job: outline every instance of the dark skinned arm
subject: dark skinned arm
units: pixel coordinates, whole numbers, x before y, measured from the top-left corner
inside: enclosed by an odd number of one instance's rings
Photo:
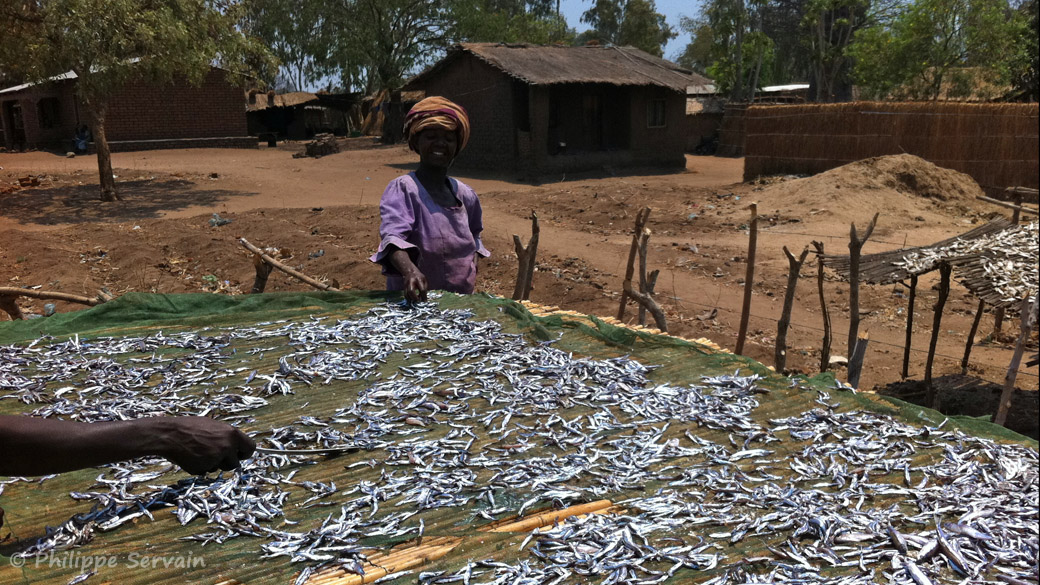
[[[415,265],[412,261],[407,251],[399,249],[395,249],[390,255],[390,262],[398,272],[402,275],[405,285],[405,298],[411,302],[426,301],[427,299],[428,283],[426,277]]]
[[[256,444],[246,435],[231,425],[205,417],[155,417],[124,421],[88,423],[46,419],[24,416],[0,415],[0,476],[36,476],[63,472],[146,456],[162,456],[192,474],[202,474],[220,469],[229,470],[237,468],[240,461],[251,456]]]

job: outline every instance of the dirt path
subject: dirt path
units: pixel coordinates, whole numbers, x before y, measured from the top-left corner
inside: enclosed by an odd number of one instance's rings
[[[414,168],[415,156],[403,147],[372,146],[370,138],[345,141],[346,151],[319,159],[291,158],[299,144],[260,150],[185,150],[114,154],[114,163],[125,201],[110,205],[96,202],[96,161],[89,157],[65,158],[46,153],[0,154],[0,186],[27,175],[41,176],[39,186],[0,196],[0,282],[91,295],[104,286],[116,294],[131,290],[173,292],[199,291],[248,292],[253,270],[235,237],[285,249],[293,266],[353,288],[382,288],[378,270],[365,260],[377,243],[379,197],[387,181]],[[530,236],[529,211],[538,210],[543,228],[532,300],[592,314],[615,315],[634,215],[644,204],[652,207],[650,267],[662,269],[657,289],[673,332],[688,337],[707,336],[726,348],[734,346],[745,270],[747,203],[758,200],[762,220],[747,354],[770,365],[788,269],[782,246],[796,254],[814,238],[833,252],[847,251],[849,219],[865,226],[873,208],[883,213],[866,253],[931,243],[964,231],[994,210],[933,200],[912,201],[855,196],[859,208],[808,187],[804,198],[799,188],[778,194],[773,181],[741,184],[742,160],[689,156],[686,172],[616,176],[599,173],[544,178],[537,186],[487,174],[457,173],[479,193],[485,210],[485,241],[495,255],[482,266],[478,288],[495,294],[510,295],[517,271],[511,235]],[[1001,382],[1010,357],[1009,338],[975,345],[967,378],[961,377],[959,363],[976,302],[966,290],[955,285],[942,325],[935,374],[941,383],[970,387],[980,404],[992,400],[996,391],[978,381]],[[870,287],[862,291],[863,326],[872,340],[860,386],[882,388],[900,379],[906,303],[899,286]],[[788,368],[807,373],[818,372],[821,321],[813,256],[802,271],[788,342]],[[920,380],[931,327],[934,277],[926,275],[919,289],[910,378]],[[829,280],[826,289],[834,323],[833,354],[846,355],[847,285]],[[267,290],[304,290],[304,286],[274,275]],[[1019,388],[1037,389],[1036,366],[1019,375]],[[214,212],[235,222],[215,229],[207,223]],[[24,301],[25,310],[43,312],[43,303]],[[993,319],[987,315],[978,340],[990,332]],[[1035,422],[1036,391],[1027,396]],[[59,304],[58,311],[78,308]]]

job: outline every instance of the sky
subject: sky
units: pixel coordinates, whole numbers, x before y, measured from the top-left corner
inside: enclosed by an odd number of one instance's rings
[[[699,3],[693,0],[655,0],[657,11],[665,16],[667,23],[680,35],[669,42],[665,47],[664,58],[673,60],[679,56],[690,41],[689,35],[680,31],[679,26],[680,16],[695,16],[699,8]],[[561,0],[560,9],[569,27],[575,28],[579,33],[590,28],[585,24],[581,22],[581,16],[592,4],[591,0]]]

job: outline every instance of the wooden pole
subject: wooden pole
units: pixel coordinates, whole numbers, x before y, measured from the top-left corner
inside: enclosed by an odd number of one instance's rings
[[[70,302],[94,306],[101,304],[111,297],[105,298],[99,294],[99,297],[93,298],[61,292],[36,290],[13,287],[0,287],[0,295],[5,296],[11,296],[15,297],[20,296],[29,297],[44,300],[54,300]]]
[[[913,331],[914,312],[915,308],[916,292],[918,280],[918,275],[914,274],[911,277],[907,311],[906,331],[904,351],[902,366],[901,377],[905,380],[908,376],[908,369]]]
[[[322,283],[283,264],[261,250],[261,249],[250,243],[244,238],[239,239],[242,246],[255,254],[260,256],[262,260],[277,269],[295,278],[320,290],[329,291],[337,291],[338,289],[332,286]]]
[[[651,296],[653,296],[656,284],[660,271],[658,270],[655,270],[646,276],[644,284],[643,278],[641,278],[641,288],[646,289],[642,291]],[[638,315],[639,324],[642,326],[646,326],[646,316],[647,312],[645,306],[640,305]],[[641,277],[645,275],[645,265],[641,267],[642,272]]]
[[[1021,193],[1016,192],[1015,194],[1018,200],[1013,204],[1001,201],[984,196],[978,196],[975,198],[992,204],[1011,209],[1017,214],[1024,211],[1024,212],[1032,215],[1036,215],[1040,214],[1038,211],[1021,205]]]
[[[630,252],[627,265],[625,277],[623,282],[621,298],[617,318],[619,321],[623,321],[628,297],[631,296],[628,291],[632,289],[631,283],[635,268],[635,261],[639,247],[639,241],[650,212],[650,207],[644,207],[637,213]]]
[[[974,339],[978,329],[985,306],[985,302],[980,298],[977,310],[975,315],[969,332],[967,338],[964,354],[961,363],[961,371],[962,375],[967,374],[970,354],[974,343]]]
[[[1006,427],[1006,420],[1011,404],[1015,381],[1024,350],[1025,344],[1032,330],[1036,326],[1038,318],[1038,305],[1035,297],[1031,303],[1028,297],[1022,300],[1021,309],[1020,334],[1017,341],[1013,356],[1006,375],[1004,384],[997,410],[992,419],[992,422]]]
[[[801,268],[809,252],[809,248],[805,247],[797,259],[790,252],[785,245],[783,251],[789,261],[789,273],[782,311],[778,326],[775,349],[774,362],[775,371],[782,374],[786,367],[786,337],[790,322],[796,288]]]
[[[821,360],[820,371],[825,373],[829,368],[829,363],[831,344],[831,324],[829,312],[824,293],[824,245],[822,242],[814,241],[812,243],[816,250],[818,261],[818,293],[821,306],[824,333],[821,350]]]
[[[740,323],[735,351],[736,355],[742,355],[746,338],[750,314],[751,298],[754,275],[755,255],[757,243],[757,203],[750,203],[751,216],[749,227],[749,240],[743,298]]]
[[[943,309],[949,293],[950,283],[951,265],[946,261],[939,263],[940,281],[938,295],[933,311],[933,323],[926,364],[924,380],[926,391],[926,401],[933,409],[937,410],[941,407],[939,395],[935,392],[932,380],[932,370],[937,343],[940,331]]]
[[[849,278],[850,290],[849,297],[850,313],[849,317],[850,321],[847,344],[847,350],[850,355],[855,351],[855,344],[857,340],[860,319],[859,312],[859,264],[861,249],[874,230],[879,214],[875,213],[862,238],[858,237],[855,223],[851,223],[849,248],[850,252],[849,267]]]
[[[512,298],[516,300],[528,300],[533,286],[533,274],[536,263],[536,258],[540,229],[536,212],[532,211],[531,215],[532,225],[532,235],[526,248],[522,244],[519,236],[513,235],[514,248],[518,259],[518,270],[517,279]]]
[[[1002,330],[1002,325],[1005,318],[1005,308],[1002,306],[994,308],[994,323],[991,337],[996,338]],[[1012,225],[1017,226],[1020,220],[1022,208],[1021,206],[1022,198],[1022,193],[1016,189],[1012,191],[1015,203],[1012,214]],[[1001,202],[987,198],[982,198],[991,202],[1007,205]]]
[[[850,358],[848,366],[848,384],[854,388],[858,388],[861,373],[865,355],[869,340],[869,336],[868,331],[858,335],[855,345],[855,349]]]
[[[15,295],[4,294],[0,294],[0,309],[8,313],[12,320],[24,320],[24,315],[17,304]]]

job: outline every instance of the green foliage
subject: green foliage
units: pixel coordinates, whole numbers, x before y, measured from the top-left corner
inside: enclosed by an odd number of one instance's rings
[[[289,79],[296,90],[300,90],[330,74],[332,69],[329,64],[327,45],[321,34],[324,21],[323,0],[249,0],[245,5],[244,29],[263,42],[280,62],[285,77]],[[269,86],[274,84],[274,78],[265,80]]]
[[[683,16],[680,20],[680,29],[690,35],[691,39],[676,61],[682,67],[704,74],[712,63],[711,53],[714,42],[714,33],[711,27],[704,21]]]
[[[1016,61],[1021,60],[1022,42],[1026,35],[1027,25],[1021,13],[1011,9],[1006,0],[917,0],[895,17],[891,24],[874,26],[857,32],[849,52],[856,60],[855,75],[868,96],[876,98],[892,97],[900,99],[930,99],[966,97],[996,97],[1011,81]]]
[[[1040,26],[1038,26],[1038,7],[1037,0],[1028,0],[1019,7],[1020,18],[1026,23],[1020,41],[1016,43],[1018,50],[1017,55],[1011,61],[1013,89],[1009,98],[1024,101],[1040,101],[1040,88],[1038,88],[1038,72],[1040,72]]]
[[[593,6],[584,13],[581,20],[593,28],[575,39],[579,44],[593,40],[604,44],[633,46],[658,57],[663,56],[663,49],[666,43],[677,35],[666,22],[665,17],[656,11],[656,6],[653,0],[593,0]]]
[[[807,61],[818,101],[843,101],[851,98],[852,76],[852,60],[848,50],[856,31],[864,26],[868,18],[869,0],[809,0],[802,23],[804,31],[803,42],[808,50]]]
[[[493,42],[547,44],[559,42],[569,43],[574,37],[573,31],[569,30],[564,19],[555,13],[555,5],[552,1],[540,0],[533,2],[521,0],[455,0],[452,5],[453,39],[460,41],[477,42]]]

